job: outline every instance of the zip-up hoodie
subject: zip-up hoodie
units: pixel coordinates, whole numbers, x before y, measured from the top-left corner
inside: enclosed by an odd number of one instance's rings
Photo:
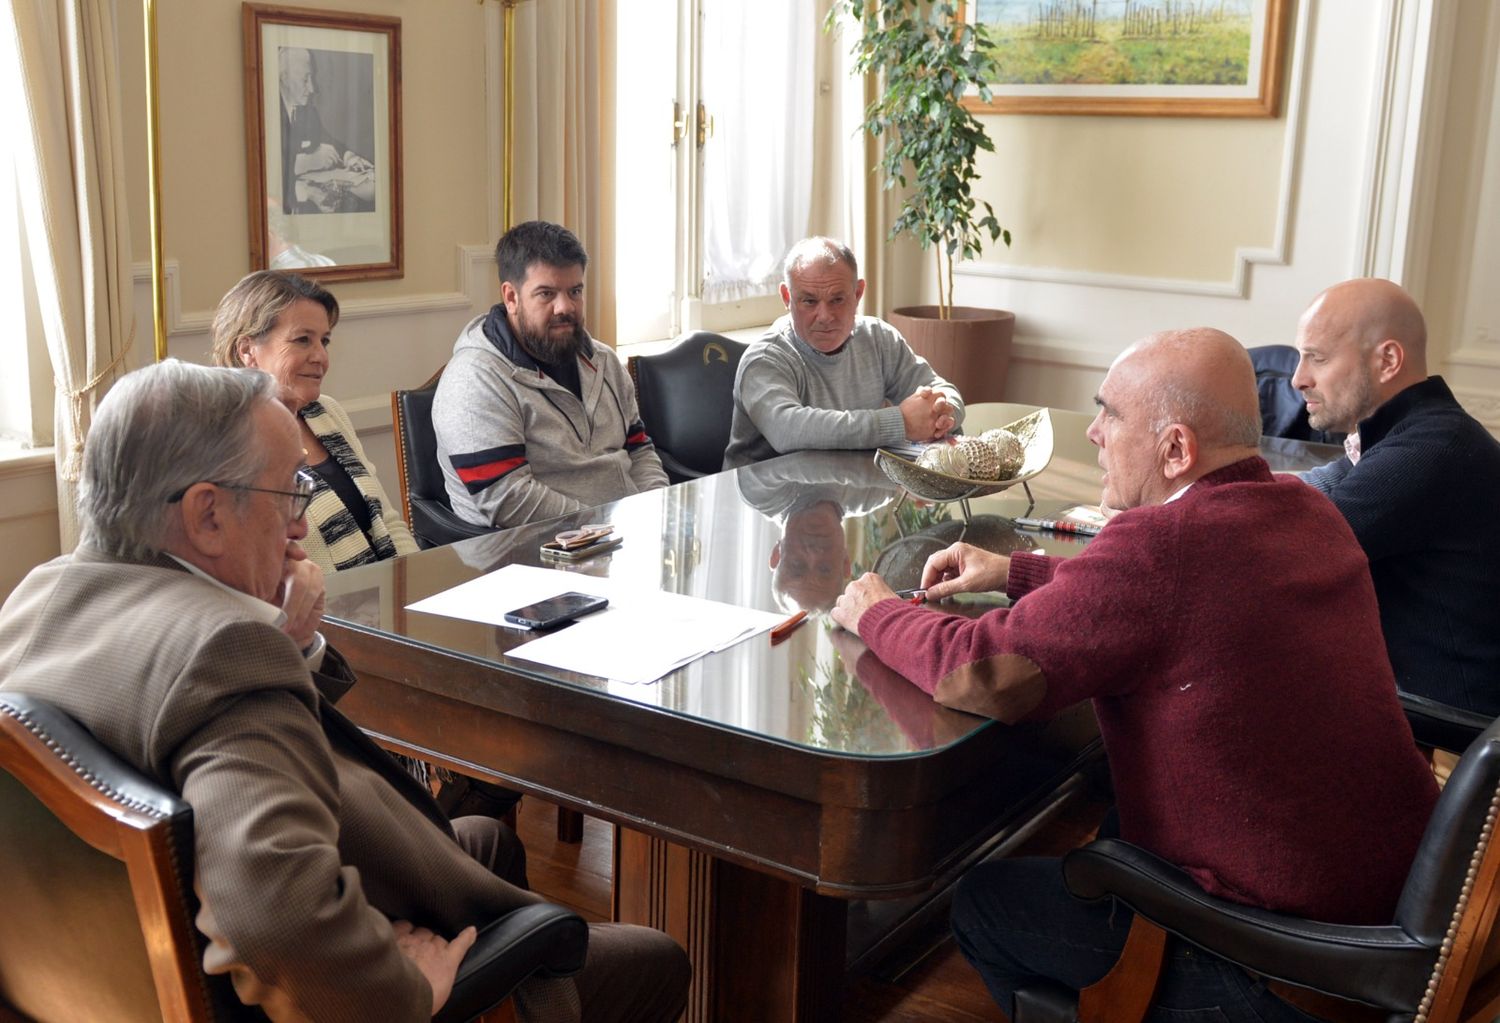
[[[510,329],[503,304],[496,306],[485,316],[476,317],[462,331],[436,391],[433,412],[438,454],[453,511],[467,521],[503,528],[594,507],[640,491],[666,486],[669,481],[640,419],[631,382],[615,352],[590,338],[591,355],[577,359],[581,398],[542,371],[541,366],[519,345]]]

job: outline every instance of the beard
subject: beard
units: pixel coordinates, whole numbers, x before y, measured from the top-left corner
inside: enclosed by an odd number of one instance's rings
[[[1309,412],[1308,423],[1314,429],[1327,432],[1353,433],[1362,419],[1368,417],[1377,406],[1376,384],[1371,377],[1363,375],[1352,381],[1350,389],[1336,399],[1331,399],[1316,391],[1310,391],[1304,396],[1323,403],[1318,412]]]
[[[538,361],[552,365],[561,365],[570,359],[588,355],[590,343],[584,328],[582,315],[567,317],[550,317],[546,322],[538,324],[530,320],[524,310],[518,307],[511,321],[511,329],[524,350]],[[561,334],[552,333],[551,327],[560,325],[571,326],[572,330]]]

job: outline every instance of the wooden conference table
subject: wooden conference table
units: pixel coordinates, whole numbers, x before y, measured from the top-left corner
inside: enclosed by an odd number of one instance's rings
[[[764,610],[830,603],[850,576],[874,568],[899,588],[917,585],[925,556],[962,537],[995,550],[1042,549],[1062,555],[1082,549],[1080,538],[1015,530],[1007,519],[1028,512],[1021,488],[969,502],[974,519],[966,524],[957,505],[915,505],[873,467],[869,452],[798,454],[629,498],[587,512],[329,576],[329,637],[361,677],[340,708],[388,746],[532,793],[616,824],[614,915],[667,930],[685,946],[696,968],[688,1020],[836,1020],[842,999],[850,900],[891,899],[927,890],[998,832],[1029,818],[1098,751],[1096,726],[1086,704],[1045,725],[1009,727],[938,706],[863,652],[860,642],[818,616],[773,647],[764,634],[677,670],[656,683],[632,686],[507,658],[526,634],[407,610],[405,605],[509,563],[542,564],[538,546],[564,528],[606,520],[625,538],[621,548],[569,569]],[[1099,472],[1082,413],[1054,412],[1057,451],[1048,470],[1031,482],[1038,515],[1098,497]]]

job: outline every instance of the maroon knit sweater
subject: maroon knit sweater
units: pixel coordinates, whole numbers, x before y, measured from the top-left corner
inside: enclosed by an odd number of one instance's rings
[[[1022,553],[1011,560],[1008,590],[1014,605],[971,620],[889,599],[865,612],[859,630],[873,653],[943,703],[1010,721],[1045,716],[1092,697],[1111,765],[1123,837],[1186,869],[1206,890],[1227,899],[1329,922],[1388,923],[1435,800],[1437,788],[1398,704],[1365,555],[1334,505],[1296,478],[1275,479],[1258,456],[1206,475],[1176,502],[1124,511],[1077,557],[1067,560]]]

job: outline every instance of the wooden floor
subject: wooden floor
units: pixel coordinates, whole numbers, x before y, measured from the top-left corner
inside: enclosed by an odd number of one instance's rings
[[[1005,1020],[976,974],[963,959],[950,937],[937,933],[905,958],[921,960],[899,977],[863,976],[850,981],[844,1023],[998,1023]],[[610,877],[612,830],[605,822],[590,818],[585,820],[583,841],[575,845],[557,841],[555,807],[530,796],[522,802],[517,828],[528,852],[528,872],[532,888],[554,902],[568,906],[590,921],[607,921],[610,913]],[[1025,843],[1017,854],[1056,855],[1088,841],[1104,812],[1104,804],[1078,798]]]

